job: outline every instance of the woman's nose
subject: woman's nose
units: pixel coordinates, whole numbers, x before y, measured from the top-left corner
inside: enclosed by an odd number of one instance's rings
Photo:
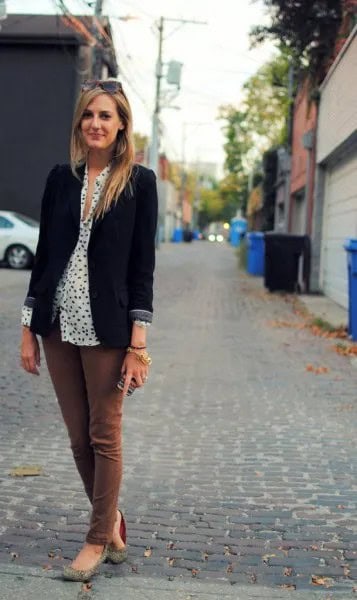
[[[94,115],[92,120],[91,125],[93,129],[98,129],[100,125],[99,117],[95,115]]]

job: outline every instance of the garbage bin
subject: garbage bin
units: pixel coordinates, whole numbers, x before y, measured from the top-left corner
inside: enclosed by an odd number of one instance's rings
[[[248,244],[248,249],[247,270],[249,274],[259,276],[264,276],[264,234],[261,232],[250,232],[247,234]]]
[[[265,232],[265,278],[264,283],[266,288],[270,291],[278,291],[295,292],[302,291],[307,292],[309,287],[310,251],[310,240],[308,235],[296,235],[284,233]]]
[[[344,247],[347,252],[348,279],[349,301],[349,320],[348,331],[353,340],[357,342],[357,239],[349,239]]]

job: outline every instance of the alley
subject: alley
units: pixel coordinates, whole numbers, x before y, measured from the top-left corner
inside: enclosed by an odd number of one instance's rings
[[[139,391],[126,401],[124,435],[124,479],[121,491],[121,506],[128,521],[129,561],[117,568],[105,564],[102,573],[165,579],[194,578],[246,585],[267,585],[273,589],[320,590],[345,596],[351,594],[357,574],[356,451],[356,366],[331,350],[332,341],[314,337],[307,329],[273,326],[277,319],[292,323],[300,321],[284,298],[267,295],[260,280],[253,280],[238,270],[237,259],[231,247],[201,242],[190,244],[163,244],[157,256],[155,316],[149,339],[153,363],[150,379],[144,391]],[[0,446],[1,484],[0,507],[0,562],[57,569],[78,550],[86,531],[89,507],[73,465],[67,438],[44,364],[39,379],[26,374],[19,368],[19,315],[29,273],[0,270]],[[43,473],[38,477],[17,478],[9,476],[10,469],[21,464],[41,465]],[[319,376],[305,369],[308,364],[329,368]]]

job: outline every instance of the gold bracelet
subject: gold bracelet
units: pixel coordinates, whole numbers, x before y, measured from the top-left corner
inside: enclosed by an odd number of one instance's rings
[[[145,351],[140,353],[136,350],[130,346],[126,349],[126,353],[131,353],[135,354],[138,360],[143,364],[147,366],[149,366],[152,364],[152,360],[148,353]]]

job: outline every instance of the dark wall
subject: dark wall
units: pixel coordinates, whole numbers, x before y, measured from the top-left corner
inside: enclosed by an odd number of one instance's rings
[[[0,77],[1,86],[0,103],[0,209],[14,210],[39,218],[41,199],[47,174],[54,164],[69,161],[69,142],[72,118],[78,82],[76,67],[78,49],[74,46],[34,45],[1,44]]]

